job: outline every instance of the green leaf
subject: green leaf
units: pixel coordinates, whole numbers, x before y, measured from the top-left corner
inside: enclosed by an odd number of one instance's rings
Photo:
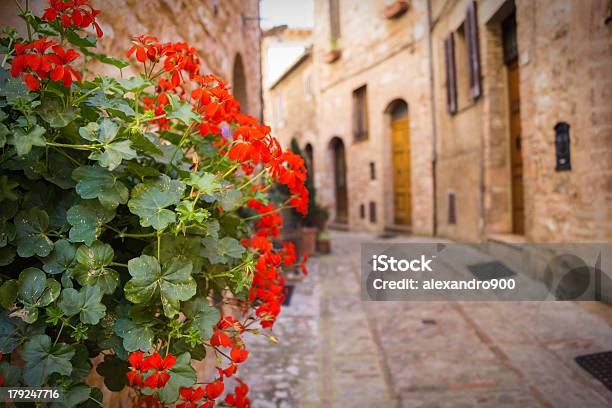
[[[90,246],[96,240],[101,226],[105,223],[111,221],[115,216],[115,211],[102,206],[98,200],[87,200],[70,208],[67,212],[67,220],[72,226],[69,233],[69,237],[72,242],[83,242]]]
[[[153,137],[157,137],[157,135],[144,135],[139,132],[131,132],[129,137],[132,142],[132,147],[142,152],[154,155],[159,155],[163,154],[162,150],[158,146],[152,139]]]
[[[202,340],[208,340],[213,334],[213,327],[218,323],[221,316],[219,311],[216,307],[209,305],[206,299],[202,298],[195,298],[185,303],[183,308],[186,316],[191,319],[190,326],[197,330]]]
[[[200,174],[196,173],[190,173],[190,179],[187,183],[188,185],[196,187],[200,193],[205,194],[212,195],[221,188],[221,184],[217,181],[214,174],[210,173],[204,173]]]
[[[106,306],[102,302],[102,298],[103,294],[98,286],[88,286],[81,289],[81,293],[83,293],[84,301],[80,315],[80,320],[84,323],[94,325],[98,323],[102,317],[104,317],[106,310]]]
[[[132,118],[135,114],[135,112],[125,99],[108,95],[103,90],[95,91],[93,95],[86,99],[85,105],[101,110],[106,110],[111,113],[124,119]],[[117,90],[121,92],[123,91]]]
[[[4,74],[2,79],[3,79],[2,83],[0,86],[0,96],[4,96],[8,104],[12,106],[26,105],[31,103],[36,99],[37,95],[33,93],[30,93],[28,89],[21,78],[13,78],[9,75]]]
[[[46,335],[42,334],[31,337],[24,345],[21,356],[25,362],[24,373],[23,375],[26,385],[33,387],[40,386],[44,384],[49,375],[56,373],[63,375],[70,375],[72,371],[72,365],[70,361],[75,353],[74,347],[63,343],[53,345],[50,337]]]
[[[197,374],[191,364],[191,355],[188,353],[184,353],[177,356],[177,359],[175,365],[167,371],[170,375],[170,379],[162,389],[157,390],[157,392],[161,401],[167,404],[171,404],[177,401],[179,397],[179,392],[180,388],[189,388],[193,386],[197,379]],[[147,389],[145,388],[142,392],[149,395],[156,391],[156,390]]]
[[[119,125],[117,121],[107,118],[101,118],[100,123],[92,122],[88,123],[88,125],[79,129],[79,134],[84,138],[90,141],[96,141],[103,144],[107,144],[113,141],[117,136],[119,129]]]
[[[216,264],[218,263],[227,264],[230,258],[240,259],[245,251],[245,248],[241,245],[239,241],[231,237],[225,237],[221,239],[207,238],[202,238],[202,243],[204,247],[202,251],[202,255],[207,258],[210,262]]]
[[[119,276],[117,272],[112,269],[106,267],[112,263],[114,253],[112,247],[108,244],[106,244],[96,241],[90,247],[85,245],[80,246],[76,253],[75,258],[77,264],[74,269],[74,276],[80,285],[84,286],[89,285],[99,285],[103,293],[108,294],[112,294],[115,290],[119,282]]]
[[[104,378],[104,384],[110,391],[117,392],[121,391],[128,383],[126,375],[129,370],[129,364],[113,355],[106,355],[103,362],[96,367],[96,372]]]
[[[123,140],[109,144],[104,146],[104,151],[99,153],[95,152],[90,155],[88,159],[99,161],[100,166],[106,167],[111,171],[118,167],[122,162],[124,160],[130,160],[136,157],[137,155],[136,151],[131,148],[131,141],[127,140]]]
[[[47,306],[58,298],[61,290],[61,284],[52,278],[47,278],[46,282],[46,286],[47,286],[43,295],[36,306]]]
[[[5,200],[10,201],[15,201],[18,199],[18,195],[13,191],[19,184],[18,182],[9,180],[7,175],[2,175],[0,178],[0,202]]]
[[[180,100],[177,96],[173,95],[169,95],[170,104],[166,105],[167,118],[172,119],[178,119],[186,125],[188,125],[193,122],[198,122],[200,118],[198,114],[194,112],[191,103]]]
[[[35,207],[26,211],[22,211],[17,214],[15,218],[15,223],[17,238],[17,251],[18,255],[25,258],[35,255],[43,257],[47,256],[53,248],[53,242],[47,237],[46,232],[49,225],[49,217],[45,211]]]
[[[4,147],[7,141],[7,136],[8,136],[10,132],[8,128],[4,124],[0,123],[0,148]]]
[[[153,338],[153,331],[147,326],[133,322],[132,320],[126,319],[118,319],[115,324],[115,330],[118,336],[122,338],[124,348],[129,352],[131,352],[139,350],[147,352],[150,350]]]
[[[2,361],[0,364],[0,377],[4,379],[3,387],[13,387],[17,386],[22,375],[22,367],[16,365],[12,365],[7,361]]]
[[[71,386],[68,390],[64,391],[64,397],[62,401],[53,402],[51,405],[51,408],[71,408],[78,407],[83,408],[84,403],[88,402],[91,392],[93,389],[88,386],[84,384],[80,384],[73,386]],[[100,406],[97,403],[96,406]]]
[[[63,239],[55,242],[54,250],[51,255],[44,259],[43,270],[48,273],[54,275],[62,273],[69,268],[73,261],[76,251],[69,241]]]
[[[117,68],[122,69],[130,65],[129,61],[122,59],[114,58],[100,53],[96,53],[86,50],[81,49],[82,52],[87,56],[94,58],[102,63],[115,66]]]
[[[46,276],[44,272],[39,269],[30,267],[23,270],[19,276],[19,284],[18,297],[21,302],[28,305],[35,305],[39,303],[42,298],[46,288],[47,288]]]
[[[65,35],[67,40],[72,44],[78,47],[83,51],[83,48],[91,48],[96,47],[97,42],[97,38],[93,35],[86,35],[85,37],[81,37],[74,31],[67,30]]]
[[[106,310],[106,306],[101,303],[103,294],[97,285],[84,287],[79,291],[69,288],[63,290],[58,305],[65,314],[70,317],[79,314],[80,321],[84,324],[96,325],[105,314]]]
[[[5,247],[8,243],[13,241],[16,236],[16,229],[15,225],[3,219],[0,219],[0,247]]]
[[[129,160],[135,158],[137,154],[130,146],[132,141],[126,140],[113,142],[117,137],[120,127],[117,121],[107,118],[102,118],[100,123],[90,122],[87,126],[79,128],[79,134],[84,138],[88,140],[98,142],[104,146],[101,147],[102,151],[95,151],[90,154],[89,159],[98,160],[101,166],[106,167],[111,171],[118,167],[124,159]]]
[[[17,297],[17,293],[19,288],[18,280],[11,279],[3,283],[0,287],[0,304],[3,308],[8,309],[14,305]]]
[[[121,79],[117,80],[120,87],[124,90],[130,92],[139,92],[152,85],[150,81],[146,80],[141,76],[135,76],[128,79]]]
[[[17,317],[9,317],[4,311],[0,311],[0,353],[8,354],[18,347],[28,338],[34,335],[43,333],[45,328],[44,325],[34,324],[27,324],[21,319]]]
[[[61,296],[59,301],[58,306],[66,316],[70,317],[75,315],[79,313],[82,307],[84,301],[83,297],[79,291],[73,288],[66,288],[61,292]]]
[[[72,382],[79,383],[85,381],[86,377],[90,374],[92,367],[89,356],[89,352],[86,346],[82,344],[74,344],[75,354],[71,360],[73,368],[71,375]]]
[[[7,247],[0,248],[0,266],[5,266],[9,265],[14,262],[16,255],[16,250],[15,248],[11,246],[7,246]]]
[[[138,177],[142,180],[146,177],[158,177],[162,174],[156,169],[148,166],[144,166],[132,161],[127,164],[127,170]]]
[[[47,97],[42,100],[42,103],[38,110],[39,116],[48,123],[53,128],[64,128],[78,117],[78,112],[76,112],[70,104],[66,107],[65,107],[60,99],[55,97]]]
[[[65,190],[75,188],[75,183],[71,176],[74,167],[71,161],[61,154],[51,153],[48,157],[47,171],[43,173],[43,177],[47,180]]]
[[[241,197],[242,199],[242,194],[237,190],[233,188],[223,188],[218,194],[218,199],[224,211],[231,211],[235,209],[240,203]]]
[[[84,199],[91,199],[98,198],[104,207],[115,208],[117,205],[126,203],[129,196],[129,191],[125,185],[107,169],[96,166],[81,166],[73,171],[72,176],[74,180],[78,182],[76,186],[77,193]]]
[[[132,191],[132,197],[128,203],[129,210],[140,217],[140,224],[144,227],[152,226],[155,230],[162,230],[170,224],[176,222],[176,214],[172,211],[165,208],[169,206],[178,204],[186,186],[180,181],[170,179],[167,175],[163,175],[158,179],[153,181],[149,181],[136,185]]]
[[[196,283],[191,275],[192,263],[173,260],[165,267],[161,268],[156,258],[146,255],[141,255],[140,257],[132,259],[128,262],[128,271],[133,278],[125,284],[124,290],[126,298],[136,304],[149,302],[156,293],[160,295],[164,313],[168,317],[174,317],[179,311],[180,301],[186,301],[195,295],[196,289]]]
[[[32,129],[26,132],[23,128],[15,128],[12,135],[9,138],[9,144],[14,145],[19,156],[27,155],[31,151],[33,146],[37,146],[42,147],[46,146],[46,142],[43,136],[46,132],[46,129],[36,124]]]

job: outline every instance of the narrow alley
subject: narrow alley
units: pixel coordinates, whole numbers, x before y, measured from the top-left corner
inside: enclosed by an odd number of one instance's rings
[[[289,306],[284,308],[273,332],[281,343],[271,348],[264,336],[249,338],[252,359],[243,367],[242,375],[249,384],[254,407],[581,407],[605,407],[612,405],[612,394],[574,362],[576,356],[607,350],[612,342],[612,329],[608,305],[592,302],[506,302],[484,303],[408,302],[362,302],[359,296],[359,259],[360,243],[377,241],[374,235],[363,233],[332,232],[333,254],[311,259],[308,277],[297,285]],[[417,237],[394,237],[392,242],[424,242]]]

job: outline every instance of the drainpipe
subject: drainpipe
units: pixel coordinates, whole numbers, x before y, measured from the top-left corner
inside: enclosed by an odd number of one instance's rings
[[[432,232],[433,236],[437,235],[438,226],[437,207],[437,197],[436,193],[437,187],[436,179],[437,151],[437,137],[436,114],[436,107],[434,95],[434,81],[433,58],[432,31],[433,31],[431,9],[431,0],[427,0],[427,21],[428,43],[429,65],[430,100],[432,124],[432,150],[431,155],[432,187],[433,191],[432,198],[433,215],[432,219],[433,223],[433,228]]]

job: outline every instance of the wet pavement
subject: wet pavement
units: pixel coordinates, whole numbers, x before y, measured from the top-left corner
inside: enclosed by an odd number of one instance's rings
[[[360,242],[373,242],[375,236],[363,233],[332,232],[332,254],[309,260],[309,277],[297,284],[290,306],[284,307],[273,333],[281,343],[273,344],[263,336],[247,338],[251,356],[239,373],[251,387],[252,407],[588,407],[612,407],[612,393],[574,362],[576,356],[612,349],[612,306],[593,302],[363,302],[360,298],[359,276]],[[417,237],[393,238],[393,242],[425,242]]]

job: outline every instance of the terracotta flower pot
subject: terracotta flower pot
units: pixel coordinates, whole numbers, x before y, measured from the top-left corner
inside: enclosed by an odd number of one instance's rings
[[[300,233],[301,239],[297,242],[299,255],[302,256],[306,253],[310,254],[314,254],[316,251],[316,245],[317,229],[313,227],[301,227]]]
[[[334,62],[339,59],[341,55],[341,51],[338,49],[334,49],[336,50],[331,50],[325,53],[323,57],[325,63],[330,64]]]
[[[317,239],[316,245],[317,249],[317,253],[322,254],[329,254],[331,251],[331,247],[330,240],[328,239]]]
[[[390,19],[394,19],[399,17],[405,13],[409,9],[409,5],[407,1],[396,1],[391,4],[385,7],[384,14],[385,18]]]

